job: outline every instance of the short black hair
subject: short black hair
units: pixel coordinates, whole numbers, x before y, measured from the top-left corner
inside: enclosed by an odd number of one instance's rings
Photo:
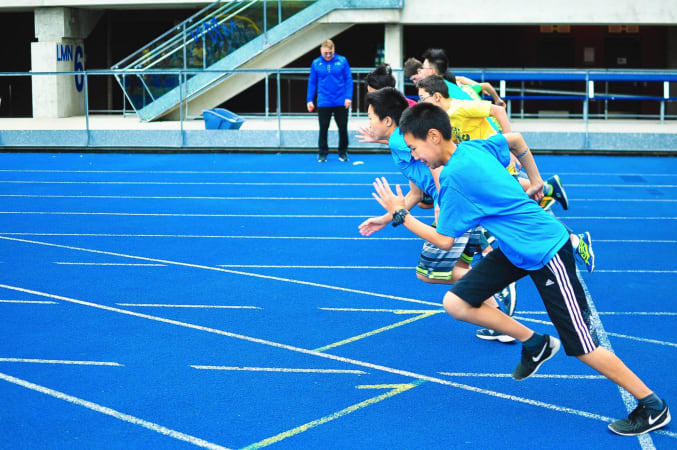
[[[425,140],[430,129],[437,129],[445,140],[451,140],[452,135],[452,131],[449,117],[446,112],[439,107],[433,104],[424,102],[413,106],[405,111],[402,115],[399,125],[402,135],[409,133],[418,139]]]
[[[404,110],[408,108],[408,102],[405,96],[401,92],[394,88],[390,87],[387,87],[371,92],[366,95],[365,99],[368,107],[371,105],[376,115],[382,120],[387,117],[391,117],[396,125],[399,124],[400,118]]]
[[[437,75],[452,83],[456,84],[456,79],[454,73],[450,70],[448,70],[450,63],[449,59],[444,49],[438,48],[429,48],[424,53],[422,57],[428,60],[429,64],[433,67]]]
[[[449,91],[448,87],[446,83],[443,79],[436,75],[431,75],[417,82],[417,88],[425,90],[429,95],[433,95],[437,92],[445,98],[449,98]]]
[[[386,87],[395,87],[396,81],[392,74],[392,70],[390,65],[384,63],[375,68],[372,72],[367,75],[366,79],[367,85],[377,90]]]

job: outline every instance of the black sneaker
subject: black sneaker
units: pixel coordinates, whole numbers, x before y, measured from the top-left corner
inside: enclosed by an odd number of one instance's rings
[[[548,335],[543,335],[546,339],[542,348],[537,352],[533,354],[527,352],[523,346],[522,351],[521,360],[511,376],[516,380],[521,381],[536,373],[540,366],[546,361],[553,357],[558,351],[560,347],[560,342],[558,339]]]
[[[318,155],[318,162],[321,163],[326,163],[327,161],[327,156],[325,155]]]
[[[349,160],[348,155],[346,154],[340,154],[338,159],[342,162],[348,162]]]
[[[641,404],[636,407],[636,409],[629,414],[628,418],[613,422],[607,426],[614,433],[625,436],[633,436],[643,434],[655,430],[664,426],[670,422],[671,418],[667,403],[663,400],[664,406],[662,410],[651,409]]]

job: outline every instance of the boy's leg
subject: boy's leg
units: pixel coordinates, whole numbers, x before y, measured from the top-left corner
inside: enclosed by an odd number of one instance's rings
[[[599,346],[591,326],[589,306],[576,271],[572,247],[567,242],[544,268],[531,274],[532,278],[542,297],[550,318],[557,329],[567,354],[577,358],[631,393],[640,403],[637,409],[626,419],[609,424],[610,429],[619,435],[638,435],[661,427],[670,422],[670,414],[666,404],[657,397],[652,396],[653,392],[618,357],[606,349]]]
[[[461,280],[446,295],[444,299],[444,306],[447,312],[457,319],[490,328],[518,339],[523,344],[522,357],[520,363],[513,373],[513,378],[520,380],[524,379],[535,373],[542,364],[556,354],[559,348],[559,341],[555,338],[537,333],[497,309],[489,307],[482,303],[482,298],[521,278],[530,272],[517,267],[510,262],[499,248],[492,251],[484,258]]]

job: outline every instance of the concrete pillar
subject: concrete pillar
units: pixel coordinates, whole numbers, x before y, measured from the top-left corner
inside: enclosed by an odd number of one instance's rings
[[[391,24],[385,24],[384,48],[385,52],[385,61],[394,69],[403,69],[403,26],[399,23],[393,23]],[[397,86],[400,90],[404,90],[404,77],[402,71],[395,74],[397,82]]]
[[[71,8],[57,7],[37,8],[34,13],[36,42],[31,43],[31,67],[33,72],[61,72],[84,71],[85,65],[84,39],[92,30],[101,13],[91,13]],[[33,117],[66,117],[85,114],[84,75],[34,75],[32,81]]]

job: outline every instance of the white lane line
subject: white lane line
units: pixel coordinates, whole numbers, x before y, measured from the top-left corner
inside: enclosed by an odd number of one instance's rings
[[[666,346],[677,347],[677,343],[673,343],[671,342],[658,340],[654,339],[644,338],[617,333],[607,332],[607,335],[620,338],[632,340],[642,342]]]
[[[69,185],[170,185],[183,186],[187,185],[210,186],[214,185],[221,186],[374,186],[370,183],[308,182],[210,182],[189,182],[167,181],[71,181],[49,180],[0,180],[0,184],[37,184],[41,185],[46,184]],[[657,187],[663,188],[670,186],[664,185],[658,185]],[[652,187],[647,185],[641,187]]]
[[[572,187],[583,187],[587,188],[591,187],[598,188],[655,188],[663,189],[668,188],[677,188],[677,185],[671,184],[576,184],[566,183],[565,185],[567,188]]]
[[[186,304],[176,305],[178,304],[153,304],[131,303],[115,303],[119,306],[142,307],[172,308],[186,308],[209,309],[256,309],[260,310],[264,308],[253,306],[225,305],[208,305]]]
[[[360,219],[364,219],[367,215],[315,214],[229,214],[207,213],[151,213],[129,212],[97,212],[75,211],[0,211],[0,214],[7,215],[54,215],[77,216],[83,215],[88,216],[124,216],[157,217],[213,217],[222,218],[226,217],[235,218],[316,218],[341,219],[347,218]],[[562,220],[677,220],[677,217],[665,216],[638,216],[634,217],[626,216],[562,216]],[[434,217],[430,215],[417,215],[416,218],[430,219]]]
[[[274,218],[278,219],[283,218],[325,218],[342,219],[346,218],[357,219],[364,219],[368,215],[340,215],[336,214],[332,215],[328,214],[324,215],[320,214],[220,214],[214,213],[210,214],[206,213],[148,213],[116,212],[88,212],[66,211],[0,211],[1,215],[54,215],[77,216],[121,216],[126,217],[130,216],[137,217],[204,217],[227,218]],[[434,216],[416,216],[419,218],[432,219]],[[649,219],[646,216],[641,219]]]
[[[412,270],[416,268],[413,266],[351,266],[307,265],[245,265],[223,264],[218,265],[218,267],[243,268],[272,268],[295,269],[358,269],[362,270],[369,269],[381,270],[385,269],[396,270]]]
[[[252,273],[217,267],[165,260],[144,257],[84,248],[22,239],[4,236],[0,236],[0,240],[4,240],[45,246],[80,251],[97,254],[101,254],[166,264],[220,272],[256,278],[264,279],[321,288],[370,296],[413,303],[431,305],[439,307],[441,303],[430,302],[421,300],[395,296],[384,294],[317,283],[280,277]]]
[[[275,197],[253,196],[169,196],[115,195],[88,195],[44,194],[0,194],[0,197],[7,198],[62,198],[85,199],[129,199],[162,200],[166,199],[177,200],[251,200],[274,201],[373,201],[373,197]],[[602,202],[621,203],[625,202],[638,203],[677,203],[677,199],[622,198],[569,198],[569,202],[592,202],[597,203]]]
[[[529,378],[558,379],[578,379],[601,380],[607,380],[606,376],[598,375],[589,375],[557,374],[534,374]],[[475,377],[498,378],[512,378],[512,374],[506,373],[474,373],[452,372],[439,372],[440,375],[455,377]]]
[[[0,284],[0,288],[18,291],[46,297],[136,317],[219,335],[303,354],[310,355],[330,360],[336,361],[415,379],[423,380],[464,390],[556,411],[605,422],[610,422],[616,419],[597,414],[526,398],[455,382],[437,377],[433,377],[408,371],[316,351],[280,343],[189,323],[135,312],[75,299],[13,286]],[[677,433],[671,433],[671,437],[677,437]],[[668,434],[664,432],[660,434]]]
[[[1,173],[93,173],[98,174],[102,173],[119,174],[282,174],[286,175],[293,174],[352,175],[401,175],[401,172],[394,172],[380,171],[376,172],[338,171],[258,171],[251,170],[233,171],[197,170],[103,170],[83,170],[61,169],[0,169]],[[648,177],[677,177],[677,173],[647,173],[643,172],[639,173],[597,172],[556,172],[561,176],[636,176],[645,178]],[[542,172],[546,174],[550,172]]]
[[[418,310],[396,309],[377,309],[355,308],[337,308],[319,307],[318,309],[327,311],[348,312],[383,312],[397,314],[424,314],[435,313],[443,311],[442,309],[436,310]]]
[[[401,175],[401,172],[369,172],[353,171],[349,172],[337,171],[169,171],[171,170],[164,171],[160,170],[154,171],[128,170],[69,170],[47,169],[0,169],[1,173],[94,173],[98,174],[102,173],[117,174],[277,174],[290,175],[290,174],[333,175]],[[642,176],[649,176],[649,174],[642,174]]]
[[[216,450],[227,450],[227,448],[217,445],[196,437],[176,431],[154,423],[118,411],[92,402],[21,379],[0,372],[0,379],[23,387],[70,403],[75,405],[84,407],[99,413],[107,415],[119,420],[136,425],[172,438],[187,442],[196,446]]]
[[[608,216],[558,216],[559,219],[565,220],[677,220],[677,217],[663,216],[638,216],[634,217],[628,216],[616,216],[612,217]]]
[[[199,365],[190,365],[193,369],[204,370],[235,371],[266,372],[295,373],[311,373],[334,374],[354,374],[361,375],[368,373],[360,370],[330,369],[296,368],[261,367],[245,367],[223,366]]]
[[[69,262],[57,261],[53,264],[62,265],[90,266],[122,266],[145,267],[166,267],[166,264],[138,263],[106,263],[84,262]]]
[[[105,181],[101,180],[95,181],[79,181],[47,180],[0,180],[0,184],[36,184],[41,185],[45,184],[66,185],[175,185],[179,186],[188,185],[210,185],[237,186],[372,186],[372,183],[320,182],[197,182],[175,181]],[[602,188],[643,188],[662,189],[677,188],[677,185],[671,184],[576,184],[566,183],[565,187]]]
[[[615,315],[648,316],[677,316],[677,312],[659,312],[637,311],[636,312],[630,311],[608,311],[604,312],[598,312],[599,316],[606,315]],[[544,311],[518,311],[519,314],[545,315],[548,313]]]
[[[63,198],[86,199],[143,199],[147,200],[160,199],[183,200],[255,200],[278,201],[282,200],[297,201],[371,201],[375,200],[371,197],[270,197],[252,196],[248,197],[242,196],[233,196],[229,197],[219,196],[142,196],[120,195],[49,195],[27,194],[0,194],[0,197],[15,198]]]
[[[609,202],[618,203],[627,202],[650,203],[672,203],[677,202],[677,199],[660,199],[638,198],[574,198],[569,198],[569,202],[592,202],[596,203],[601,202]]]
[[[28,363],[47,364],[81,365],[102,366],[111,366],[124,367],[123,365],[115,362],[95,361],[62,360],[35,359],[19,358],[0,358],[0,362]]]
[[[15,236],[61,236],[84,237],[129,237],[152,238],[192,238],[215,239],[262,239],[289,240],[293,239],[298,240],[327,240],[384,241],[421,241],[419,237],[414,238],[410,237],[378,237],[372,236],[368,237],[354,236],[347,237],[335,236],[279,236],[257,235],[202,235],[180,234],[140,234],[118,233],[56,233],[24,232],[0,232],[0,235]],[[677,244],[677,240],[665,239],[644,240],[632,239],[594,239],[595,243],[603,242],[608,243],[623,243],[634,244],[638,243],[665,244]]]
[[[46,301],[24,300],[14,300],[9,299],[5,300],[0,300],[0,303],[17,304],[58,304],[57,302],[51,301]]]
[[[419,237],[414,238],[406,237],[361,237],[357,236],[347,237],[335,237],[329,236],[325,237],[319,236],[277,236],[255,235],[198,235],[176,234],[121,234],[99,233],[30,233],[8,232],[0,232],[0,235],[15,236],[49,236],[82,237],[130,237],[153,238],[193,238],[216,239],[259,239],[288,240],[292,239],[299,240],[336,240],[373,241],[421,241]]]
[[[595,272],[604,273],[642,273],[665,274],[670,274],[677,273],[677,270],[637,270],[633,269],[629,270],[604,269],[603,269],[595,270]]]

